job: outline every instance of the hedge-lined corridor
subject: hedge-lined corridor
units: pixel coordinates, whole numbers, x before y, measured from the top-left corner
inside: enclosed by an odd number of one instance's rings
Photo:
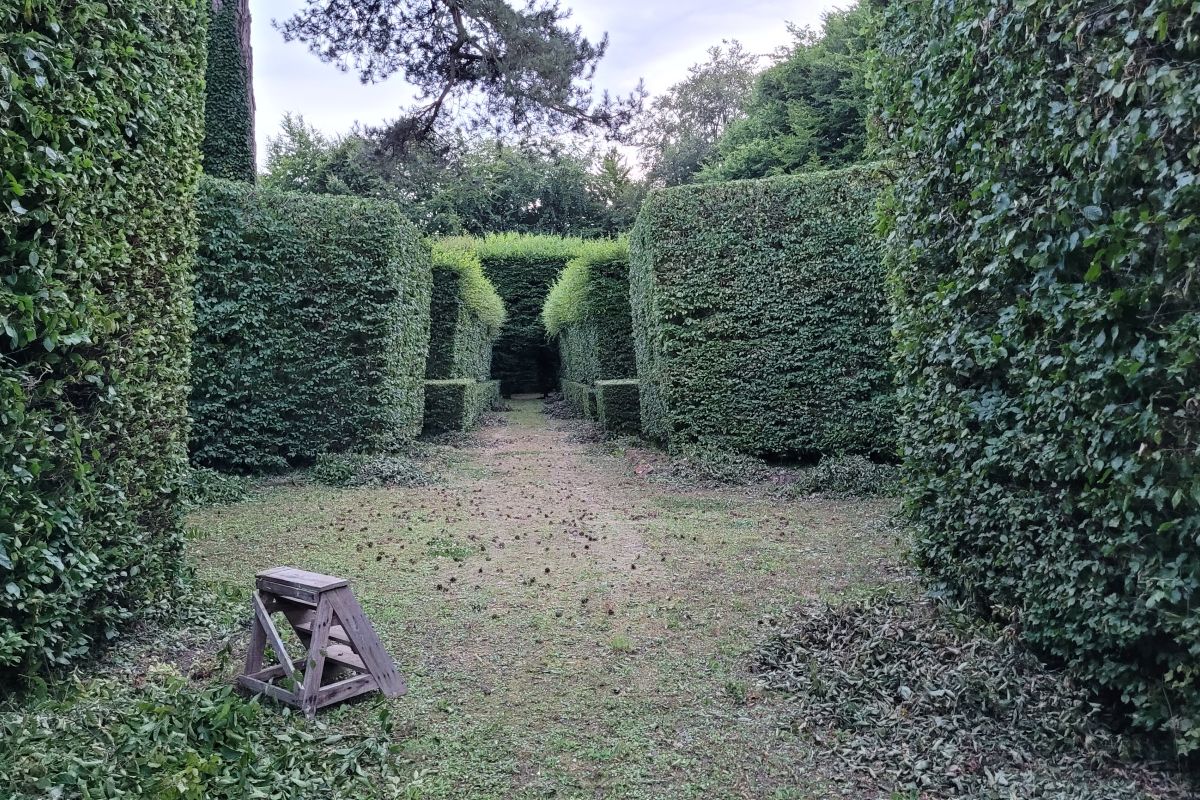
[[[615,96],[594,83],[608,39],[587,39],[558,3],[314,1],[265,27],[258,0],[0,0],[0,799],[477,800],[568,798],[643,800],[1190,800],[1200,793],[1200,5],[1192,0],[919,0],[827,6],[819,29],[786,25],[793,42],[766,58],[729,39],[666,91]],[[401,76],[419,91],[395,120],[337,135],[290,113],[265,141],[256,96],[302,82],[253,49],[266,33],[374,82]]]

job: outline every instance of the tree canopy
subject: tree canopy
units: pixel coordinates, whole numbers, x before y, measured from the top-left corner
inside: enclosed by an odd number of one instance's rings
[[[617,151],[599,152],[556,142],[512,141],[458,136],[441,138],[434,146],[414,143],[401,153],[380,146],[380,133],[358,130],[337,138],[327,137],[298,118],[289,116],[268,146],[265,185],[286,190],[382,198],[398,201],[412,222],[429,234],[511,232],[611,236],[631,226],[645,191]]]
[[[303,9],[278,25],[287,40],[305,41],[316,55],[345,69],[356,69],[364,82],[374,82],[399,73],[418,90],[417,102],[386,128],[389,144],[403,147],[435,136],[449,106],[454,106],[456,120],[471,129],[506,127],[525,134],[575,132],[599,129],[618,137],[640,108],[644,93],[640,87],[627,97],[613,98],[606,92],[595,98],[591,84],[595,69],[607,50],[607,36],[595,43],[566,24],[570,14],[555,0],[533,0],[521,11],[500,0],[307,0]]]
[[[795,43],[784,59],[760,75],[744,116],[731,123],[716,145],[716,153],[699,175],[700,179],[718,181],[794,173],[816,168],[836,168],[865,160],[868,150],[867,122],[870,93],[866,83],[867,55],[872,45],[870,10],[865,4],[826,14],[820,34],[809,28],[793,28]]]
[[[648,180],[659,185],[672,186],[689,182],[713,154],[718,140],[729,124],[743,116],[746,103],[754,88],[761,59],[735,40],[708,49],[708,61],[691,66],[687,77],[656,98],[636,128],[636,139],[643,152],[643,164]]]

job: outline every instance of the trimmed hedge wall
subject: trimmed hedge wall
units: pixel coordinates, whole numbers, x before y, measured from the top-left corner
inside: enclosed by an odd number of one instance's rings
[[[323,452],[383,452],[419,434],[422,423],[432,277],[429,250],[395,204],[382,201],[258,190],[247,184],[208,179],[203,183],[199,202],[202,232],[196,287],[197,336],[191,408],[194,419],[193,460],[202,465],[241,471],[279,470],[310,462]]]
[[[206,15],[192,0],[131,0],[107,6],[58,0],[29,0],[0,6],[0,245],[0,495],[0,684],[35,671],[77,665],[95,643],[107,641],[131,614],[169,593],[177,573],[182,542],[179,520],[180,489],[187,472],[187,385],[191,323],[190,277],[195,241],[193,197],[199,166]]]
[[[640,432],[640,385],[638,379],[602,380],[596,382],[594,392],[597,418],[602,428],[609,432],[635,434]]]
[[[464,240],[449,240],[433,244],[433,284],[430,343],[426,374],[429,379],[451,379],[470,378],[485,381],[490,379],[493,346],[507,317],[503,302],[490,282],[483,274],[478,256]]]
[[[625,379],[637,375],[629,300],[629,271],[628,242],[620,240],[585,242],[579,256],[569,262],[547,296],[542,312],[542,322],[548,335],[559,342],[562,381],[594,385],[597,380]],[[584,414],[585,408],[576,406],[576,411]],[[567,391],[568,401],[576,394]]]
[[[497,408],[500,403],[500,381],[479,381],[472,379],[453,379],[449,380],[431,380],[425,382],[424,433],[429,434],[452,432],[465,432],[474,429],[485,412]]]
[[[1200,286],[1197,274],[1200,146],[1200,20],[1193,2],[1031,2],[1016,10],[981,0],[947,3],[924,0],[887,6],[879,85],[882,115],[900,171],[890,215],[897,302],[907,506],[917,527],[917,557],[935,584],[986,612],[1018,620],[1026,640],[1131,710],[1135,725],[1169,733],[1181,753],[1200,750]]]
[[[889,365],[890,325],[881,248],[873,232],[876,201],[887,179],[877,167],[857,167],[836,171],[721,184],[679,187],[650,194],[631,236],[631,296],[644,432],[678,450],[697,444],[765,456],[806,457],[818,454],[857,453],[887,458],[895,453],[893,376]]]
[[[214,177],[253,182],[256,176],[255,107],[253,88],[253,61],[250,41],[251,19],[248,0],[198,0],[210,8],[206,84],[205,135],[202,147],[204,171]]]
[[[540,319],[543,304],[553,282],[566,265],[581,250],[582,240],[536,235],[498,234],[477,241],[475,247],[485,273],[501,296],[509,315],[508,321],[496,344],[493,360],[493,377],[501,380],[503,394],[552,392],[557,388],[559,358],[554,345],[547,341]]]
[[[431,335],[425,389],[424,433],[467,431],[475,428],[484,412],[500,407],[500,382],[490,380],[493,347],[506,318],[504,305],[492,284],[483,274],[481,263],[471,240],[456,238],[433,243],[433,291],[431,307]]]

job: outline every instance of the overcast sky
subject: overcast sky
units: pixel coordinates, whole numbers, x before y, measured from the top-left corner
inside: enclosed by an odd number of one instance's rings
[[[597,73],[597,86],[617,94],[630,92],[642,77],[653,96],[685,76],[688,66],[704,59],[707,48],[726,39],[738,39],[754,51],[767,53],[790,41],[785,22],[818,26],[823,11],[849,3],[818,0],[601,0],[569,0],[563,5],[574,10],[571,21],[581,26],[589,38],[597,39],[607,31],[611,46]],[[412,99],[412,90],[397,76],[377,85],[362,85],[355,74],[342,72],[311,54],[303,43],[285,43],[270,21],[282,20],[305,5],[303,0],[251,0],[260,167],[264,158],[266,140],[277,133],[284,112],[301,113],[308,122],[330,135],[347,132],[356,121],[371,125],[397,116],[397,111]]]

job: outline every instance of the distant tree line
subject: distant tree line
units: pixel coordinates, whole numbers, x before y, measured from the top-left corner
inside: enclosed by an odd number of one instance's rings
[[[573,111],[570,124],[479,126],[468,121],[456,127],[433,122],[420,136],[398,135],[396,123],[329,138],[297,117],[288,117],[268,148],[266,185],[281,189],[386,198],[398,201],[421,229],[433,235],[508,231],[596,237],[614,235],[630,228],[647,190],[656,187],[779,175],[846,166],[869,159],[867,61],[871,45],[870,10],[862,5],[826,14],[822,31],[793,27],[794,43],[769,57],[759,56],[735,40],[709,48],[707,61],[693,66],[686,77],[643,108],[626,105],[618,130],[607,123],[592,127],[610,142],[601,146],[584,134]],[[640,175],[635,173],[614,141],[635,144],[641,155]]]
[[[869,7],[856,6],[826,14],[822,32],[791,26],[795,42],[772,56],[769,68],[760,70],[762,59],[735,41],[710,49],[708,61],[691,67],[688,77],[654,100],[638,122],[635,139],[642,149],[646,178],[654,185],[662,186],[763,177],[847,166],[869,158],[867,111],[869,103],[865,74],[872,41]]]
[[[429,234],[479,234],[504,231],[601,237],[615,235],[631,226],[646,189],[634,176],[624,157],[615,149],[603,150],[554,142],[509,142],[499,138],[475,138],[466,136],[394,150],[386,147],[386,132],[358,130],[336,138],[327,137],[297,117],[286,117],[281,133],[269,142],[263,184],[278,189],[393,199],[406,209],[412,222]]]

